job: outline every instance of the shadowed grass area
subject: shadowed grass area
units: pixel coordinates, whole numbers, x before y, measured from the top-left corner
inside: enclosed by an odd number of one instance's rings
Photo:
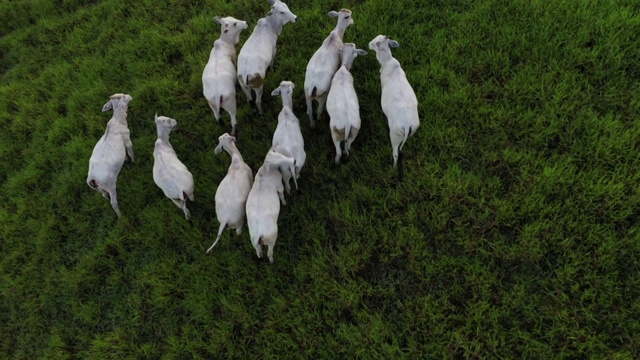
[[[212,153],[218,136],[230,130],[228,115],[223,112],[224,128],[217,125],[202,93],[201,74],[220,29],[211,18],[229,15],[248,22],[237,51],[269,7],[266,1],[179,1],[167,2],[107,0],[103,1],[14,1],[0,3],[0,235],[0,357],[13,359],[138,358],[589,358],[630,359],[640,352],[640,232],[640,124],[640,2],[627,0],[577,1],[468,0],[419,2],[398,0],[287,2],[299,21],[285,26],[279,39],[274,69],[267,72],[262,118],[237,87],[239,129],[237,146],[255,174],[269,147],[282,102],[268,95],[283,79],[295,82],[294,110],[302,125],[308,159],[299,181],[300,189],[281,210],[274,266],[256,258],[246,227],[240,239],[227,230],[211,254],[205,255],[218,230],[213,196],[230,163],[229,155]],[[378,34],[388,35],[401,44],[394,51],[418,97],[421,127],[404,147],[402,177],[393,169],[387,122],[380,108],[379,65],[373,52],[356,60],[352,69],[361,109],[362,128],[347,161],[335,169],[327,115],[310,130],[302,90],[306,63],[336,23],[325,13],[345,7],[353,10],[354,23],[343,38],[363,49]],[[86,185],[89,157],[111,114],[99,112],[109,95],[120,92],[132,95],[128,116],[136,163],[125,163],[118,180],[118,198],[123,217],[118,220],[106,200]],[[179,120],[171,141],[178,155],[194,175],[196,202],[188,205],[194,217],[190,223],[153,182],[154,113]]]

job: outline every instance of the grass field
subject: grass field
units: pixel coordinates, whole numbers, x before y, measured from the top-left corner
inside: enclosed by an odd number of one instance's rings
[[[258,117],[238,87],[239,118],[238,148],[255,173],[269,148],[281,102],[268,94],[284,79],[295,82],[294,111],[301,121],[307,155],[299,189],[280,213],[275,265],[256,258],[246,227],[241,239],[227,231],[211,255],[204,255],[218,231],[213,196],[230,163],[228,154],[214,155],[218,135],[231,130],[226,112],[224,128],[217,125],[202,93],[201,75],[219,30],[212,16],[233,16],[248,22],[237,51],[269,7],[266,1],[72,1],[21,0],[0,2],[0,359],[243,358],[430,358],[632,359],[640,352],[640,71],[640,2],[633,0],[578,0],[288,1],[299,22],[285,26],[279,39],[274,71],[267,71],[264,101],[265,117]],[[352,69],[361,106],[362,128],[347,162],[336,169],[327,115],[310,130],[302,88],[306,63],[336,23],[326,12],[350,7],[354,20],[343,39],[364,48],[378,34],[388,35],[401,44],[394,52],[418,96],[422,127],[406,144],[402,172],[393,170],[387,123],[380,106],[379,65],[373,52],[356,60]],[[100,111],[108,96],[120,92],[133,95],[128,117],[136,162],[124,164],[117,185],[122,218],[118,220],[107,201],[85,184],[89,158],[111,115]],[[189,205],[193,218],[190,223],[152,181],[155,112],[179,120],[171,143],[194,176],[196,202]]]

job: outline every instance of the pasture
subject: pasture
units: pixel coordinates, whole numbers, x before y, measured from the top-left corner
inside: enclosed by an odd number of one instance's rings
[[[240,239],[228,230],[210,254],[204,255],[218,232],[213,196],[231,161],[227,153],[214,154],[218,136],[232,128],[224,111],[222,127],[217,124],[202,94],[202,72],[221,27],[212,22],[214,16],[231,16],[248,22],[236,48],[237,53],[269,6],[266,0],[211,1],[19,0],[0,3],[0,359],[244,358],[374,358],[378,359],[581,358],[631,359],[640,352],[640,53],[640,2],[633,0],[577,0],[287,1],[298,22],[285,25],[279,38],[274,69],[267,71],[261,117],[238,88],[238,148],[255,174],[269,148],[282,102],[269,94],[284,79],[296,83],[292,104],[302,126],[307,160],[298,182],[300,189],[281,210],[274,265],[256,256],[245,227]],[[327,112],[310,130],[302,88],[307,62],[336,24],[328,10],[352,9],[354,22],[343,37],[369,53],[356,59],[352,69],[363,125],[347,160],[336,168]],[[381,109],[379,63],[366,44],[381,33],[400,43],[393,51],[418,96],[421,127],[406,143],[401,168],[393,170],[387,121]],[[113,93],[131,94],[128,119],[136,162],[124,164],[118,179],[118,200],[123,217],[118,220],[107,201],[86,185],[89,156],[112,114],[99,111]],[[190,203],[191,221],[153,183],[154,113],[178,120],[170,142],[195,179],[195,203]]]

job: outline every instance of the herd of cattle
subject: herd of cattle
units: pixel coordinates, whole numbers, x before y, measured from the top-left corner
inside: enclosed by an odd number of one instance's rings
[[[278,0],[268,0],[272,10],[264,17],[260,19],[236,58],[236,45],[239,41],[241,31],[248,27],[247,22],[230,17],[215,17],[214,21],[221,25],[221,35],[215,42],[202,77],[204,95],[217,121],[221,121],[221,108],[230,115],[232,131],[219,137],[215,153],[219,154],[223,149],[231,155],[231,166],[215,192],[216,215],[220,225],[216,240],[207,251],[208,254],[218,242],[225,228],[235,229],[240,236],[246,218],[251,240],[258,257],[262,258],[262,246],[267,244],[269,261],[273,262],[273,251],[277,237],[280,205],[286,205],[284,192],[290,193],[292,178],[296,187],[306,156],[299,120],[293,112],[292,96],[295,85],[289,81],[283,81],[271,94],[282,98],[282,109],[278,116],[278,124],[273,136],[272,145],[254,178],[251,168],[245,163],[235,143],[236,123],[236,85],[238,83],[250,102],[255,91],[255,103],[259,113],[263,114],[261,102],[266,71],[269,66],[273,67],[277,40],[284,25],[297,20],[286,4]],[[337,24],[311,58],[306,69],[304,89],[310,126],[315,127],[311,101],[317,100],[316,119],[319,119],[325,107],[330,118],[331,133],[336,150],[335,163],[339,165],[343,150],[348,156],[350,148],[360,129],[359,105],[350,70],[356,56],[367,55],[366,51],[342,40],[347,27],[353,24],[352,13],[349,9],[329,12],[329,16],[337,18]],[[397,164],[399,153],[407,139],[417,131],[419,123],[417,98],[398,61],[392,56],[390,48],[400,46],[397,42],[379,34],[369,44],[381,66],[381,107],[388,121],[393,152],[393,167]],[[127,109],[132,97],[127,94],[114,94],[103,107],[103,111],[113,110],[113,115],[107,124],[105,133],[95,146],[89,164],[87,184],[108,199],[117,216],[121,216],[117,201],[116,186],[117,178],[127,156],[132,163],[134,158],[127,122]],[[190,219],[190,213],[186,206],[187,199],[194,201],[194,185],[193,176],[178,158],[169,140],[171,131],[177,124],[177,120],[155,114],[158,139],[155,143],[153,177],[156,184],[183,211],[186,218]]]

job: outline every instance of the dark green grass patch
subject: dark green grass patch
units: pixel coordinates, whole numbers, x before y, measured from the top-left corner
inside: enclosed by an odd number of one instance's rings
[[[274,265],[257,259],[246,228],[240,238],[227,230],[211,254],[205,255],[218,230],[213,196],[230,163],[229,155],[212,153],[218,136],[230,129],[228,115],[223,113],[224,126],[217,125],[202,95],[201,75],[219,30],[212,16],[233,16],[248,22],[237,51],[269,7],[266,1],[129,2],[113,1],[13,1],[0,4],[0,306],[0,358],[8,358],[428,358],[591,358],[632,359],[640,350],[640,281],[639,184],[640,5],[634,1],[433,1],[423,4],[400,0],[288,2],[298,21],[283,28],[273,70],[267,71],[262,118],[237,87],[240,152],[255,173],[269,147],[282,101],[268,95],[283,79],[295,82],[294,111],[301,122],[307,154],[298,192],[287,197],[289,204],[281,209]],[[380,108],[379,66],[374,53],[356,59],[352,71],[361,106],[362,128],[349,157],[340,167],[333,167],[334,150],[325,114],[315,130],[309,128],[302,89],[306,63],[335,24],[327,11],[351,8],[355,22],[343,39],[364,49],[377,34],[387,35],[401,43],[394,51],[418,97],[421,127],[405,146],[401,171],[393,169],[387,122]],[[100,111],[108,96],[119,91],[133,96],[128,115],[136,162],[124,164],[117,185],[122,218],[117,220],[107,201],[85,184],[89,158],[111,115]],[[179,156],[195,176],[195,203],[188,204],[194,218],[189,222],[152,181],[155,112],[179,120],[171,141]]]

